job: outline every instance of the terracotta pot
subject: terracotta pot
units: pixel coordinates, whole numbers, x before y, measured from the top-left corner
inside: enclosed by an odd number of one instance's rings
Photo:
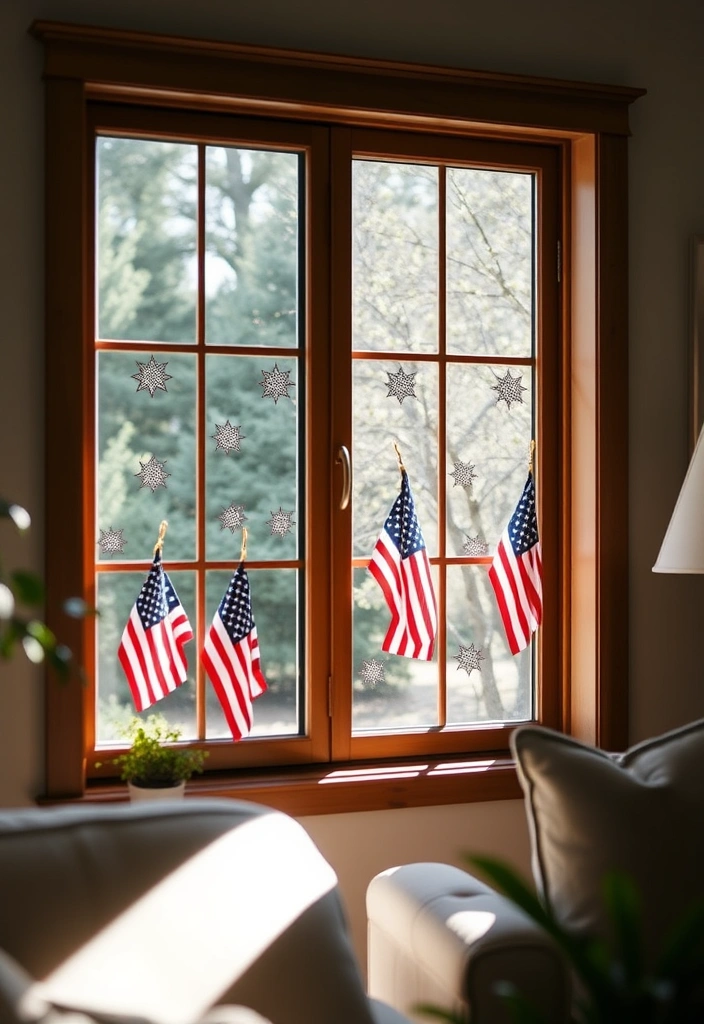
[[[166,800],[183,799],[185,792],[185,786],[186,784],[184,780],[171,786],[155,787],[142,787],[128,781],[127,785],[129,796],[131,801],[147,800]]]

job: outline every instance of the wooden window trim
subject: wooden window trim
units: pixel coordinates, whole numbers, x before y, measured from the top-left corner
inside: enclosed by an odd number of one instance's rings
[[[37,21],[30,30],[44,44],[46,92],[46,423],[63,422],[67,435],[79,434],[85,417],[81,402],[65,402],[75,392],[76,367],[86,367],[83,340],[89,312],[84,287],[90,241],[85,227],[87,102],[97,100],[276,116],[372,127],[532,139],[561,146],[563,153],[565,207],[562,256],[564,355],[560,385],[566,397],[562,472],[567,496],[562,525],[564,577],[561,585],[562,673],[561,728],[609,750],[626,746],[628,734],[628,614],[628,409],[622,388],[628,372],[627,169],[628,108],[645,90],[280,50]],[[519,792],[511,760],[476,757],[473,764],[444,757],[439,765],[421,760],[385,762],[381,772],[337,764],[304,769],[251,771],[191,783],[191,792],[252,798],[301,814],[518,797]],[[90,501],[84,490],[84,452],[66,450],[60,434],[46,430],[46,543],[47,620],[82,659],[88,627],[61,614],[61,595],[92,590],[93,580],[84,578],[83,538],[78,528],[66,539],[61,520],[83,521]],[[46,685],[46,800],[123,798],[117,787],[85,787],[86,742],[81,681],[60,685],[52,677]]]

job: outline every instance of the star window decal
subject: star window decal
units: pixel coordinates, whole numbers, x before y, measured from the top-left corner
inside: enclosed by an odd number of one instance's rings
[[[292,521],[293,511],[287,512],[280,507],[278,511],[271,511],[272,518],[265,523],[271,527],[271,535],[277,534],[283,538],[286,534],[290,532],[295,523]]]
[[[474,464],[458,461],[454,463],[454,470],[450,475],[454,477],[454,486],[471,487],[473,480],[477,478],[477,474],[474,472],[475,466]]]
[[[386,397],[396,397],[401,405],[406,397],[418,398],[415,394],[415,378],[417,371],[405,373],[402,366],[400,365],[397,373],[387,372],[388,381],[385,383],[389,390]]]
[[[247,436],[241,433],[241,425],[233,426],[228,419],[224,425],[216,424],[216,434],[210,437],[216,440],[216,451],[221,450],[228,454],[232,451],[240,452],[240,441]]]
[[[130,376],[139,382],[136,391],[148,390],[152,399],[156,390],[160,390],[167,391],[166,385],[166,381],[173,378],[165,372],[168,362],[160,363],[156,362],[152,354],[147,364],[136,361],[139,368],[139,372]]]
[[[360,675],[364,685],[372,688],[385,679],[385,670],[383,664],[375,658],[372,658],[367,660],[363,660]]]
[[[236,530],[242,529],[243,525],[247,518],[244,514],[244,506],[236,505],[234,502],[221,512],[218,517],[221,523],[221,529],[229,529],[233,534]]]
[[[469,557],[485,557],[488,553],[488,544],[477,536],[473,538],[465,534],[466,539],[463,545],[463,553]]]
[[[167,460],[159,461],[153,456],[145,464],[140,460],[141,471],[134,476],[141,478],[140,489],[146,486],[150,488],[153,494],[159,486],[166,488],[166,480],[171,474],[165,472],[164,467]]]
[[[452,657],[458,662],[457,670],[463,669],[469,676],[474,669],[481,671],[479,662],[485,658],[480,649],[475,648],[473,643],[468,646],[459,645],[459,654]]]
[[[494,374],[497,381],[496,385],[491,388],[497,392],[496,404],[503,400],[505,401],[509,410],[512,403],[516,403],[523,404],[522,392],[528,390],[521,385],[522,375],[517,375],[515,378],[511,376],[510,370],[507,370],[505,377],[501,378]]]
[[[264,388],[261,398],[272,397],[276,405],[280,397],[292,398],[288,393],[288,389],[295,386],[295,383],[289,380],[291,370],[280,371],[276,362],[272,371],[261,370],[264,380],[258,383]]]
[[[100,529],[100,538],[98,543],[103,554],[107,554],[111,556],[116,553],[122,553],[126,542],[123,537],[123,530],[113,530],[111,525],[107,531]]]

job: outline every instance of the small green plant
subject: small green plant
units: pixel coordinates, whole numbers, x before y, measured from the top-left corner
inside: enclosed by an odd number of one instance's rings
[[[206,751],[176,746],[182,735],[181,730],[170,726],[162,714],[151,714],[144,720],[134,716],[126,730],[126,736],[131,742],[130,749],[112,759],[111,763],[120,769],[121,779],[146,788],[161,788],[171,786],[191,778],[193,774],[202,772],[205,760],[208,755]]]
[[[664,939],[659,957],[652,967],[647,967],[642,944],[642,901],[635,885],[630,877],[620,872],[608,872],[603,881],[603,897],[611,928],[610,941],[603,937],[578,935],[566,930],[536,895],[531,886],[506,863],[492,858],[475,856],[466,858],[470,865],[486,876],[495,887],[538,924],[553,940],[564,955],[579,984],[570,1024],[701,1024],[704,1019],[704,903],[696,900]],[[517,1024],[550,1024],[510,982],[500,982],[495,991],[505,1000]],[[435,1006],[423,1003],[415,1011],[450,1024],[469,1024],[469,1019]]]
[[[39,576],[32,572],[20,569],[6,572],[0,562],[0,660],[10,660],[20,646],[29,660],[36,664],[46,661],[63,680],[69,677],[74,657],[69,647],[59,641],[53,632],[38,616],[45,599],[44,585]],[[0,497],[0,519],[10,519],[21,534],[25,533],[31,525],[29,513],[21,506]],[[63,612],[73,618],[79,618],[98,613],[79,598],[70,598],[63,603]]]

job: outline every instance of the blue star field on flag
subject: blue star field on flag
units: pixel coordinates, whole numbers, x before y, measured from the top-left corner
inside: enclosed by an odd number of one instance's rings
[[[241,565],[234,574],[226,592],[221,601],[218,612],[233,643],[237,643],[250,632],[254,625],[251,606],[251,595],[248,577]]]
[[[180,604],[179,600],[168,576],[164,570],[160,552],[157,552],[151,568],[136,602],[136,607],[142,624],[145,630],[157,624],[167,617],[170,611],[175,610]]]
[[[508,533],[511,544],[516,555],[522,555],[539,541],[536,515],[535,492],[532,475],[530,476],[525,486],[521,497],[508,525]]]
[[[425,547],[409,486],[408,477],[405,472],[403,475],[401,491],[393,505],[386,522],[385,529],[399,549],[403,560]]]

